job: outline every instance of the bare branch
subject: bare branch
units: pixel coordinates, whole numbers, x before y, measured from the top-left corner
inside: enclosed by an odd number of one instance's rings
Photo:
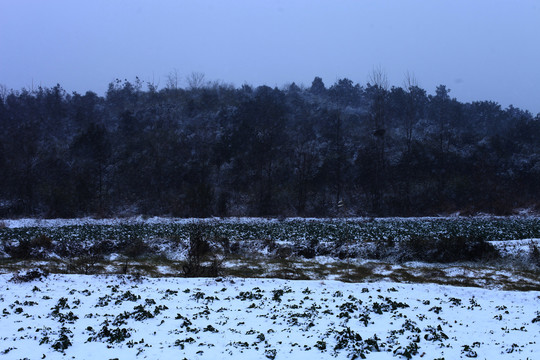
[[[9,94],[9,92],[7,88],[4,84],[0,84],[0,99],[5,101],[5,100]]]
[[[407,71],[405,74],[405,78],[403,82],[404,89],[407,90],[408,90],[413,87],[417,87],[418,86],[418,82],[414,74]]]
[[[186,80],[189,88],[192,90],[200,89],[206,85],[205,77],[204,73],[198,72],[192,72],[191,74],[186,77]]]
[[[384,90],[388,90],[389,85],[387,75],[385,70],[380,66],[376,67],[374,67],[372,71],[369,75],[369,83],[372,85],[379,87],[379,88]]]
[[[168,74],[167,79],[166,87],[171,90],[175,90],[179,88],[178,87],[179,77],[178,72],[176,68]]]

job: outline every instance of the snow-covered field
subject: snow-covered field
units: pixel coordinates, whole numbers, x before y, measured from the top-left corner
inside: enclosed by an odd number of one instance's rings
[[[394,219],[184,219],[135,217],[119,219],[23,219],[0,220],[0,359],[139,359],[352,359],[356,358],[381,359],[406,358],[441,359],[473,358],[490,359],[537,359],[540,352],[540,285],[538,256],[540,225],[538,218],[508,217]],[[441,245],[456,238],[470,239],[460,245],[474,244],[474,239],[487,239],[500,255],[498,259],[431,263],[415,260],[397,261],[411,239],[433,251],[432,238]],[[214,260],[219,262],[218,278],[183,278],[192,238],[201,233],[210,250],[202,264],[209,267]],[[55,273],[29,282],[23,281],[25,270],[34,267]],[[136,245],[145,251],[135,257],[128,250]],[[282,280],[278,278],[311,280]]]
[[[347,359],[351,358],[386,359],[400,358],[451,359],[474,357],[482,359],[536,359],[540,353],[540,292],[514,292],[425,284],[401,284],[386,282],[352,284],[334,281],[299,281],[268,279],[209,278],[139,278],[116,276],[53,275],[41,280],[20,283],[9,281],[14,274],[2,274],[0,278],[0,305],[2,309],[0,332],[0,359],[113,359],[147,358],[152,359]]]

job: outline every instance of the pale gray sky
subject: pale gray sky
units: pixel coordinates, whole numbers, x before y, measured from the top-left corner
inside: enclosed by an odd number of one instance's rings
[[[243,84],[279,86],[292,82],[309,86],[315,76],[321,76],[328,87],[343,76],[364,85],[372,68],[381,67],[386,71],[391,85],[401,86],[406,72],[414,73],[421,87],[432,93],[437,85],[444,84],[451,89],[451,95],[462,101],[493,100],[505,107],[511,104],[535,113],[540,112],[540,0],[374,0],[370,1],[334,0],[145,0],[0,0],[0,84],[16,89],[59,84],[66,90],[84,93],[87,89],[103,94],[108,84],[116,78],[134,80],[135,76],[165,86],[167,74],[176,69],[182,77],[194,72],[203,72],[208,80],[219,80],[239,86]]]

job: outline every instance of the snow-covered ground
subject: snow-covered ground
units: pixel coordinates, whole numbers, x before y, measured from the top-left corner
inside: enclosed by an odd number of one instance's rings
[[[185,224],[195,222],[209,222],[218,221],[224,223],[266,223],[302,221],[313,222],[345,221],[358,222],[374,221],[376,222],[401,221],[405,222],[418,221],[456,220],[465,219],[513,219],[536,218],[539,216],[526,214],[517,216],[496,216],[485,214],[472,217],[460,217],[459,215],[430,217],[388,217],[380,218],[358,217],[336,218],[279,218],[231,217],[221,218],[217,217],[209,218],[185,218],[163,217],[145,217],[141,216],[108,218],[94,218],[90,217],[65,219],[60,218],[52,219],[29,218],[11,219],[0,219],[0,225],[10,228],[35,227],[56,227],[80,225],[114,225],[147,224]]]
[[[137,217],[121,218],[116,218],[96,219],[88,217],[86,218],[60,219],[44,219],[32,218],[10,219],[0,220],[4,226],[11,228],[34,227],[55,227],[81,225],[109,225],[132,224],[152,224],[175,223],[180,224],[195,220],[193,219],[167,218],[159,217],[143,218],[141,215]]]
[[[3,225],[9,228],[36,227],[56,227],[80,225],[121,225],[144,224],[186,224],[194,222],[207,222],[218,221],[226,223],[277,222],[281,220],[270,218],[236,217],[230,218],[183,218],[161,217],[152,217],[134,216],[136,217],[114,218],[106,218],[98,219],[89,217],[83,218],[61,219],[63,218],[51,219],[28,218],[14,219],[5,219],[0,221]],[[311,221],[327,221],[330,219],[312,218],[287,218],[288,221],[300,220]],[[361,218],[354,218],[357,220]]]
[[[503,256],[521,256],[528,255],[533,247],[540,247],[540,239],[533,238],[535,239],[508,240],[506,241],[489,241],[499,252]]]
[[[133,359],[137,358],[160,359],[345,359],[364,356],[369,359],[415,358],[435,359],[440,358],[452,359],[474,357],[485,359],[536,359],[540,353],[540,292],[511,292],[429,284],[400,284],[388,282],[350,284],[334,281],[302,281],[228,278],[206,279],[166,278],[142,279],[114,276],[53,275],[43,280],[20,283],[10,282],[12,274],[0,275],[0,359],[89,359],[106,358]]]

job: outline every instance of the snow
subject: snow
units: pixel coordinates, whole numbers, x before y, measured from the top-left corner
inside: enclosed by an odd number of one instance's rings
[[[513,256],[519,256],[528,255],[533,246],[540,247],[540,239],[533,238],[533,239],[510,240],[502,241],[489,241],[500,253],[501,255],[506,256],[512,255]]]
[[[449,220],[470,219],[470,217],[462,217],[457,215],[446,216],[442,215],[435,217],[390,217],[380,218],[358,217],[334,218],[304,218],[294,217],[281,219],[271,218],[238,217],[224,218],[212,217],[214,218],[185,218],[163,217],[147,217],[139,216],[119,218],[105,218],[99,219],[88,217],[82,218],[60,219],[62,218],[52,219],[26,218],[16,219],[2,219],[0,222],[3,226],[10,228],[35,227],[56,227],[82,225],[111,225],[134,224],[186,224],[194,222],[206,222],[219,221],[223,223],[236,223],[240,224],[263,223],[296,222],[294,221],[317,222],[334,222],[339,221],[362,222],[376,222],[399,221],[407,222],[416,221],[426,221]],[[474,217],[474,219],[505,219],[512,218],[519,219],[531,217],[534,218],[537,216],[529,215],[524,215],[505,217],[482,214]]]
[[[277,222],[280,220],[274,219],[257,218],[247,217],[223,218],[182,218],[160,217],[151,217],[135,216],[137,217],[115,218],[109,218],[97,219],[89,217],[83,218],[61,219],[42,219],[32,218],[10,219],[0,220],[7,228],[38,227],[56,227],[82,225],[106,225],[139,224],[186,224],[194,222],[210,222],[218,220],[227,223],[231,222],[236,223],[243,223],[247,224],[255,222]],[[311,219],[305,219],[309,221]]]
[[[346,359],[363,352],[368,359],[394,359],[410,350],[413,358],[440,358],[453,359],[476,355],[482,359],[534,359],[540,352],[540,291],[518,292],[426,284],[401,284],[389,282],[365,283],[346,283],[335,281],[299,281],[268,279],[217,278],[141,278],[113,276],[51,275],[43,281],[16,283],[10,281],[12,274],[2,274],[0,278],[0,317],[0,359],[66,359],[116,358],[123,359],[141,358],[234,359]],[[63,334],[72,345],[65,348],[53,349]],[[126,329],[126,339],[108,336],[116,329]]]
[[[252,268],[254,276],[272,278],[266,279],[220,278],[216,279],[158,278],[110,275],[91,276],[77,275],[51,275],[45,279],[24,283],[11,282],[13,268],[43,265],[46,269],[48,262],[38,260],[13,263],[1,270],[0,281],[0,359],[83,359],[98,358],[261,359],[346,359],[363,354],[369,359],[418,358],[438,358],[533,359],[540,351],[540,291],[503,291],[502,289],[539,289],[538,273],[526,273],[475,263],[433,264],[411,262],[398,264],[355,258],[342,261],[330,256],[317,256],[312,259],[296,259],[292,262],[275,261],[261,241],[245,239],[250,257],[223,259],[223,269]],[[56,227],[80,225],[161,224],[184,224],[196,221],[211,222],[217,219],[142,218],[135,217],[118,219],[24,219],[0,221],[0,225],[11,228],[30,227]],[[528,256],[532,248],[540,245],[540,239],[490,241],[505,256]],[[224,223],[271,223],[283,221],[408,221],[412,219],[289,219],[231,218],[218,220]],[[157,241],[155,245],[175,259],[185,259],[185,251]],[[113,252],[107,258],[106,273],[115,273],[122,264],[122,256]],[[178,269],[167,263],[156,263],[151,274],[178,275]],[[295,278],[309,278],[318,280],[273,280],[281,271]],[[290,240],[277,238],[275,244],[285,248]],[[336,281],[354,279],[356,269],[359,273],[356,284]],[[435,282],[440,284],[407,284],[408,281]],[[484,288],[455,287],[459,283]],[[143,265],[132,261],[131,267]]]

